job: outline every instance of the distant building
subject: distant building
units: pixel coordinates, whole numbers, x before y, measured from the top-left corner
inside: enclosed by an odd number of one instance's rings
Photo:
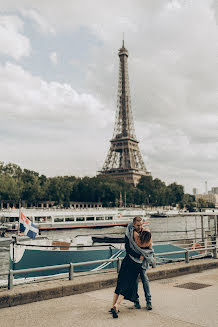
[[[207,194],[196,194],[195,197],[197,202],[200,199],[204,200],[210,203],[214,204],[215,208],[218,208],[218,194],[214,194],[211,193]]]
[[[193,195],[197,195],[197,188],[193,188]]]
[[[43,209],[54,208],[65,208],[76,209],[93,208],[97,209],[102,208],[102,203],[98,202],[81,202],[71,201],[68,203],[63,202],[65,203],[58,204],[54,201],[40,201],[33,204],[34,203],[27,203],[27,201],[20,201],[18,202],[14,200],[1,200],[0,203],[0,209],[12,209],[29,208]]]
[[[216,194],[218,194],[218,187],[213,187],[212,186],[211,193]]]
[[[208,190],[207,181],[205,181],[205,194],[208,194]]]

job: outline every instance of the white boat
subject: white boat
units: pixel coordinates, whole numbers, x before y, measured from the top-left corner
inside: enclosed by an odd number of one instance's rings
[[[36,225],[40,230],[63,229],[69,229],[85,227],[87,228],[92,227],[104,227],[121,226],[125,226],[136,216],[141,216],[145,220],[147,219],[145,210],[141,209],[133,209],[135,208],[125,209],[116,208],[110,209],[107,208],[103,209],[58,209],[54,209],[25,209],[17,210],[19,209],[3,210],[0,211],[0,218],[5,227],[7,225],[7,231],[16,231],[18,228],[20,211]]]
[[[118,238],[110,238],[105,239],[106,243],[102,243],[102,240],[101,240],[89,235],[82,235],[70,240],[51,240],[47,239],[25,240],[21,242],[19,236],[16,242],[11,243],[10,250],[10,267],[14,270],[51,266],[55,266],[72,263],[77,263],[88,262],[90,264],[74,267],[74,272],[99,271],[103,269],[116,268],[117,262],[101,263],[91,263],[91,261],[120,258],[125,257],[124,237],[121,243],[113,243],[118,241]],[[158,263],[165,263],[184,260],[185,256],[184,250],[186,249],[187,245],[178,244],[172,244],[168,242],[153,245],[154,252],[159,255],[156,259]],[[22,273],[22,278],[29,278],[46,276],[60,274],[69,272],[69,268],[62,267],[58,269],[35,271]],[[189,254],[190,258],[198,258],[204,256],[198,249],[193,249]],[[15,274],[15,279],[20,278],[21,275]],[[167,251],[172,254],[168,256]],[[183,253],[179,253],[178,251],[183,251]],[[171,253],[175,251],[175,255]]]

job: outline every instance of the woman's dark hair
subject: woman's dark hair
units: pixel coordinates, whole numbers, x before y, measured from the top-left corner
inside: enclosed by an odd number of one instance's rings
[[[148,231],[143,230],[143,232],[142,230],[139,234],[140,242],[143,243],[149,243],[149,242],[151,239],[151,233]]]

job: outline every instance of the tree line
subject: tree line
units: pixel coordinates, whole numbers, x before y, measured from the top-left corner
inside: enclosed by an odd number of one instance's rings
[[[136,188],[125,181],[104,176],[86,177],[65,176],[47,177],[31,170],[23,169],[17,165],[12,163],[6,164],[0,161],[0,201],[5,200],[18,202],[24,200],[29,204],[37,205],[38,201],[54,201],[56,205],[65,204],[66,207],[71,201],[86,202],[100,202],[105,206],[119,206],[121,194],[123,202],[127,205],[164,206],[170,205],[174,207],[177,203],[182,207],[186,206],[194,201],[194,197],[188,194],[184,194],[184,187],[176,183],[167,185],[159,179],[148,176],[142,176]]]

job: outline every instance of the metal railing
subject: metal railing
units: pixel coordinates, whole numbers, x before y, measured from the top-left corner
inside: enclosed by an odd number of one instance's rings
[[[119,272],[121,264],[121,258],[116,258],[114,259],[106,259],[91,261],[83,262],[73,263],[58,265],[41,267],[24,269],[16,270],[9,270],[8,279],[8,289],[12,289],[13,287],[13,283],[14,275],[17,274],[29,273],[43,271],[55,270],[64,269],[69,269],[69,280],[72,280],[74,277],[74,267],[90,265],[95,264],[100,264],[106,262],[117,262],[117,272]],[[3,275],[7,275],[6,272],[5,274],[1,274]]]
[[[95,264],[100,264],[105,262],[109,263],[113,262],[117,262],[117,272],[119,272],[123,258],[117,258],[113,259],[105,259],[92,261],[73,263],[58,265],[33,268],[24,269],[16,270],[9,270],[9,273],[0,274],[0,276],[3,276],[8,275],[8,289],[12,289],[13,285],[14,275],[26,273],[30,273],[34,272],[45,271],[63,269],[69,269],[69,280],[73,280],[74,276],[74,267],[90,265]],[[190,258],[189,253],[194,252],[205,251],[212,250],[213,255],[212,255],[214,259],[218,258],[217,254],[217,250],[218,248],[215,246],[212,246],[208,247],[203,247],[199,249],[188,249],[169,252],[166,252],[154,254],[154,257],[160,257],[168,255],[168,256],[178,254],[185,254],[185,262],[189,264]],[[154,269],[156,266],[156,260],[154,260],[154,264],[152,266]]]
[[[194,252],[202,252],[210,250],[212,250],[213,254],[213,258],[216,259],[217,259],[217,247],[215,246],[212,246],[208,247],[204,247],[193,249],[178,250],[178,251],[167,252],[159,253],[155,254],[155,257],[160,257],[168,255],[181,254],[185,254],[185,262],[188,263],[189,263],[190,259],[189,253]]]

